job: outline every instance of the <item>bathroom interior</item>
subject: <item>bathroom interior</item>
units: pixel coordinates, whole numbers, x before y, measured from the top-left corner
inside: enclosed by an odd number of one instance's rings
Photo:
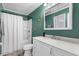
[[[0,3],[0,56],[79,56],[79,32],[78,34],[79,30],[79,3]]]

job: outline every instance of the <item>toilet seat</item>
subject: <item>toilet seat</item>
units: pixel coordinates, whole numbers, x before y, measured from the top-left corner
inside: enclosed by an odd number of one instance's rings
[[[24,45],[23,49],[26,50],[32,49],[33,45],[34,44],[26,44],[28,45]]]

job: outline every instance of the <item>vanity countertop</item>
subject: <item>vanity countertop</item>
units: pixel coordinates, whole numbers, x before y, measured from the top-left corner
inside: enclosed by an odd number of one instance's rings
[[[55,39],[54,39],[47,37],[37,36],[39,37],[33,37],[33,39],[35,39],[45,43],[50,45],[64,50],[74,54],[77,55],[79,55],[79,44],[77,43],[69,42],[61,40]]]

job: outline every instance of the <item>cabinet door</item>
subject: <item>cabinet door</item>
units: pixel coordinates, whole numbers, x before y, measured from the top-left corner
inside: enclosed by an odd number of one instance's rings
[[[51,51],[49,50],[51,50],[50,46],[44,43],[40,42],[39,43],[39,56],[50,56],[51,55]]]
[[[54,56],[73,56],[75,55],[71,53],[58,48],[55,48],[54,46]]]
[[[39,45],[39,42],[37,40],[33,39],[33,56],[38,56],[39,54],[39,50],[38,52],[39,47],[38,49]]]

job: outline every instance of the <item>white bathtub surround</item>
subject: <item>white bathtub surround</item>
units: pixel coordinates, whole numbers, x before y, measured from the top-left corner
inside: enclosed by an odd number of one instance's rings
[[[23,28],[24,26],[23,31],[23,45],[30,44],[31,44],[32,40],[32,19],[25,21],[23,21]]]
[[[32,19],[25,21],[23,21],[23,28],[24,26],[23,31],[23,44],[24,56],[31,56],[33,54],[31,53],[32,47],[32,43],[31,45],[32,39]]]
[[[78,44],[79,40],[79,39],[74,39],[76,38],[70,39],[72,38],[67,38],[67,41],[66,39],[65,37],[62,38],[65,38],[65,39],[51,39],[53,38],[38,36],[40,37],[33,37],[33,39],[34,39],[47,44],[51,46],[53,46],[63,50],[71,53],[75,55],[79,55],[79,42]],[[69,40],[68,41],[68,39],[69,39]],[[75,41],[75,42],[74,43],[74,41]]]

